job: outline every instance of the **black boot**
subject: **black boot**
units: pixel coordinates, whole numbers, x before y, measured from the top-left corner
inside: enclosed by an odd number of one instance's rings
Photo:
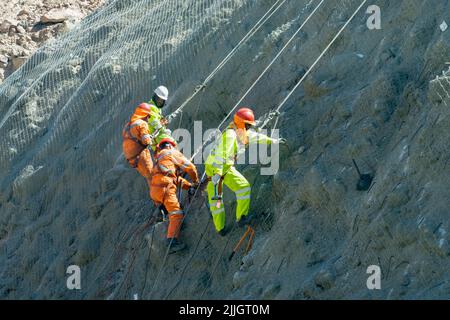
[[[186,248],[186,245],[175,238],[168,238],[167,241],[168,247],[170,244],[169,254],[178,252]]]
[[[251,220],[249,217],[249,215],[244,215],[246,216],[242,216],[240,220],[236,221],[238,226],[239,227],[243,227],[249,224]]]
[[[223,237],[227,235],[229,233],[230,229],[231,228],[225,227],[219,231],[218,232],[219,235]]]

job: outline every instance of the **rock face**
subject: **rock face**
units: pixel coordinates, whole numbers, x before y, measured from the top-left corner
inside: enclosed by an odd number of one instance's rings
[[[29,59],[30,55],[46,42],[60,34],[67,32],[81,19],[104,4],[104,0],[75,1],[71,0],[55,1],[57,0],[27,0],[25,1],[13,0],[2,2],[2,9],[0,12],[0,55],[7,56],[11,63],[5,66],[0,63],[0,84],[8,76],[15,71]],[[26,50],[25,53],[21,50]]]
[[[366,7],[361,10],[283,107],[276,126],[289,145],[279,149],[279,170],[274,176],[261,176],[259,165],[237,165],[252,184],[252,213],[256,234],[252,249],[244,255],[245,244],[230,262],[227,257],[245,230],[236,226],[226,237],[218,236],[211,224],[211,217],[204,204],[204,195],[199,195],[186,207],[186,218],[181,237],[189,249],[165,257],[164,239],[166,222],[148,223],[150,216],[160,214],[149,199],[146,181],[126,163],[122,153],[121,129],[139,103],[149,100],[156,85],[165,84],[172,94],[164,113],[169,114],[181,105],[274,3],[270,1],[175,0],[153,1],[111,1],[66,34],[42,46],[26,64],[0,85],[0,297],[6,299],[42,298],[61,299],[132,299],[135,292],[144,299],[449,299],[450,231],[449,209],[450,71],[447,64],[450,50],[449,30],[442,31],[440,26],[450,9],[448,1],[435,1],[433,6],[420,0],[378,1],[382,15],[380,31],[367,28]],[[216,127],[315,8],[315,1],[287,1],[213,78],[168,127],[194,131],[194,120],[202,120],[203,130]],[[361,2],[357,0],[345,0],[337,6],[325,2],[282,55],[241,103],[253,107],[261,121],[287,96]],[[75,264],[82,269],[82,290],[66,290],[67,268]],[[355,158],[362,172],[375,175],[370,190],[356,191],[358,176],[351,160]],[[381,290],[368,290],[369,266],[379,266]],[[227,224],[234,224],[235,196],[225,188]],[[15,45],[18,56],[24,50]]]

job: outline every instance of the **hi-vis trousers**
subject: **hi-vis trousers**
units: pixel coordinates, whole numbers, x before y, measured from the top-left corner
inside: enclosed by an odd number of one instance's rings
[[[251,189],[250,184],[244,176],[232,166],[225,175],[222,183],[235,193],[237,202],[236,213],[236,221],[238,221],[244,216],[248,214],[250,206],[250,199]],[[218,232],[225,227],[225,218],[226,218],[224,205],[222,200],[219,208],[216,207],[217,203],[217,200],[212,200],[215,194],[214,185],[210,180],[207,187],[209,205],[215,227]]]

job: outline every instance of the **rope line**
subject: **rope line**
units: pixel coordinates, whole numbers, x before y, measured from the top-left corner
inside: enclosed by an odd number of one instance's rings
[[[276,109],[274,114],[278,116],[280,110],[293,93],[304,80],[306,77],[317,64],[345,29],[368,0],[363,0],[359,7],[355,11],[327,46],[311,66],[302,78],[283,100]],[[217,266],[219,262],[222,257],[228,242],[227,242],[221,253],[220,253],[209,279],[212,279],[216,271]],[[206,287],[200,296],[203,297],[206,291]],[[277,117],[274,127],[277,124],[279,117]],[[321,2],[319,6],[323,3]],[[266,122],[264,125],[268,124]]]
[[[256,33],[265,23],[268,20],[273,16],[286,1],[287,0],[277,0],[271,7],[257,22],[243,38],[239,42],[204,80],[203,83],[195,87],[193,94],[189,97],[173,112],[167,117],[169,123],[180,114],[186,105],[201,91],[205,88],[207,84],[223,67],[236,53],[240,47]],[[278,7],[272,11],[272,9],[279,3]]]
[[[368,0],[363,0],[359,6],[350,17],[314,62],[300,80],[278,106],[275,111],[279,113],[280,110],[298,87],[311,72],[312,70],[338,38],[341,34]],[[232,113],[259,81],[267,71],[275,62],[293,40],[298,33],[302,30],[304,26],[319,8],[323,4],[324,0],[321,0],[320,2],[312,12],[283,47],[281,50],[253,83],[250,87],[222,121],[217,128],[218,130],[222,126]],[[153,291],[155,287],[167,260],[170,245],[169,243],[163,263],[153,285],[152,290]],[[183,269],[183,275],[188,265],[192,261],[193,257],[197,251],[195,251],[188,261],[188,262]],[[176,287],[177,287],[181,280],[179,280],[166,297],[168,297]],[[194,199],[200,187],[200,184],[196,189],[194,195]],[[190,159],[194,158],[199,151],[198,149]],[[197,247],[203,237],[203,233],[197,243]],[[203,143],[202,147],[208,142],[211,136]],[[186,218],[188,212],[188,208],[182,220]],[[202,179],[206,176],[203,172]],[[220,255],[218,260],[220,262]]]
[[[220,128],[227,120],[235,110],[241,103],[245,98],[253,89],[260,80],[277,60],[303,28],[310,19],[316,12],[321,6],[325,0],[321,0],[320,2],[301,25],[278,53],[271,61],[268,65],[258,77],[252,84],[244,94],[233,107],[229,113],[225,116],[221,122],[217,127],[220,131]],[[197,155],[206,143],[209,142],[212,137],[214,137],[214,133],[211,133],[207,138],[205,142],[202,146],[198,148],[192,157],[193,159]]]
[[[256,80],[250,87],[244,95],[232,109],[228,114],[222,121],[216,129],[220,129],[220,127],[237,107],[240,103],[246,96],[252,90],[256,84],[268,70],[276,61],[293,40],[295,37],[303,28],[310,19],[316,12],[318,10],[325,0],[321,0],[319,4],[315,8],[308,16],[307,18],[301,25],[294,34],[288,41],[277,55],[272,60]],[[168,246],[162,265],[152,288],[152,292],[156,285],[162,271],[165,265],[171,243]],[[192,160],[210,139],[211,134],[207,139],[202,145],[194,154],[191,158]],[[182,224],[186,217],[188,212],[186,211],[183,217]],[[194,198],[200,186],[200,183],[195,191]],[[206,174],[204,172],[201,180],[203,180]],[[202,234],[198,242],[199,244],[203,236]]]

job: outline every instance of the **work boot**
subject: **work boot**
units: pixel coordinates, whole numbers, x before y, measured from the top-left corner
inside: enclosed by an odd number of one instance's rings
[[[246,216],[242,216],[240,220],[236,221],[238,226],[239,227],[243,227],[249,224],[251,220],[249,216],[250,215],[244,215]]]
[[[223,237],[227,235],[229,233],[230,229],[229,227],[225,227],[219,231],[218,232],[219,235]]]
[[[167,244],[170,245],[169,254],[178,252],[186,248],[186,245],[175,238],[168,238],[167,240]]]

